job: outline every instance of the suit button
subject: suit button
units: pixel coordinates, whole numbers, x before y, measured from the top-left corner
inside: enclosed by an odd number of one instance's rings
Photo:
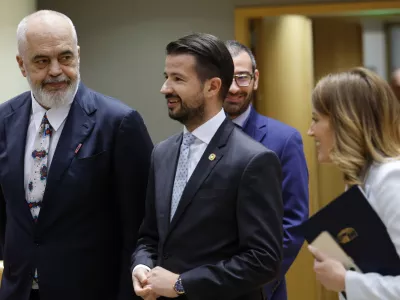
[[[168,259],[170,255],[168,253],[164,253],[163,257],[165,261],[166,260]]]

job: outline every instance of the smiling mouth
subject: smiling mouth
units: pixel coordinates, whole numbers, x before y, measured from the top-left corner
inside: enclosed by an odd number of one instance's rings
[[[67,82],[63,81],[59,82],[51,82],[45,83],[45,86],[48,86],[54,88],[58,88],[63,87],[67,85]]]
[[[167,104],[168,108],[171,109],[177,106],[178,102],[179,104],[180,102],[177,98],[176,100],[174,99],[175,100],[168,99]]]
[[[237,104],[240,103],[243,98],[244,97],[239,96],[241,97],[237,97],[231,98],[233,97],[228,97],[224,100],[226,101],[233,104]]]
[[[225,100],[229,101],[236,102],[240,101],[246,98],[248,94],[246,93],[228,93],[225,99]]]

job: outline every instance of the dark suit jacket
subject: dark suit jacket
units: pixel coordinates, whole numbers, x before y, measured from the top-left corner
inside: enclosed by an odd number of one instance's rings
[[[0,294],[0,300],[28,300],[31,288],[33,270],[38,269],[41,300],[100,299],[132,299],[133,291],[129,269],[131,254],[136,244],[137,234],[144,212],[145,192],[152,148],[152,144],[142,119],[138,113],[115,99],[109,98],[80,85],[68,115],[50,167],[47,184],[37,224],[34,224],[25,196],[24,185],[24,159],[26,136],[31,110],[31,92],[23,93],[0,106],[0,242],[4,252],[4,270]],[[79,152],[74,153],[79,144],[83,144]]]
[[[250,300],[263,299],[262,290],[263,284],[276,278],[281,261],[282,241],[282,223],[281,172],[279,161],[275,154],[256,142],[234,126],[227,118],[213,137],[186,186],[176,212],[170,223],[170,214],[171,198],[175,172],[182,138],[182,134],[176,135],[157,145],[153,153],[147,194],[145,219],[140,231],[138,246],[132,257],[133,261],[132,268],[141,263],[150,267],[161,266],[175,273],[181,274],[183,285],[188,299],[193,300],[233,299]],[[212,152],[216,155],[215,161],[208,158]]]
[[[304,240],[301,236],[294,235],[290,230],[303,222],[308,218],[309,214],[308,179],[308,171],[306,163],[301,135],[296,129],[278,121],[258,114],[253,107],[251,112],[244,126],[243,130],[254,139],[276,153],[280,160],[282,166],[283,178],[282,188],[284,209],[283,223],[284,233],[284,245],[283,260],[281,268],[281,275],[277,280],[266,285],[265,290],[266,299],[283,300],[287,299],[285,276],[300,250]]]

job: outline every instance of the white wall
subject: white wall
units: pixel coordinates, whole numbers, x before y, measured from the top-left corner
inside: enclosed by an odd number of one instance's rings
[[[15,58],[17,53],[16,30],[18,24],[23,17],[35,11],[36,7],[36,0],[0,0],[0,55],[1,59],[0,68],[0,80],[1,84],[0,95],[0,103],[5,101],[28,89],[29,86],[25,78],[21,75]]]
[[[144,118],[154,142],[158,142],[181,129],[180,124],[168,118],[165,101],[159,92],[163,79],[164,55],[164,48],[168,42],[192,31],[200,31],[212,33],[223,39],[234,39],[234,6],[241,5],[277,4],[323,2],[335,2],[331,0],[195,0],[171,0],[167,1],[153,0],[38,0],[38,9],[53,9],[67,14],[76,25],[81,48],[81,65],[82,79],[88,86],[106,94],[119,98],[139,111]]]

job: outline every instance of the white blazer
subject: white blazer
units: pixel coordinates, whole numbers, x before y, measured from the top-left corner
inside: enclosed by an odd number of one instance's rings
[[[369,170],[365,181],[364,190],[371,205],[375,210],[385,225],[390,237],[393,242],[400,258],[400,160],[394,160],[381,164],[374,163]],[[370,273],[362,274],[347,270],[345,280],[347,300],[400,300],[400,276],[385,276],[375,273]]]

